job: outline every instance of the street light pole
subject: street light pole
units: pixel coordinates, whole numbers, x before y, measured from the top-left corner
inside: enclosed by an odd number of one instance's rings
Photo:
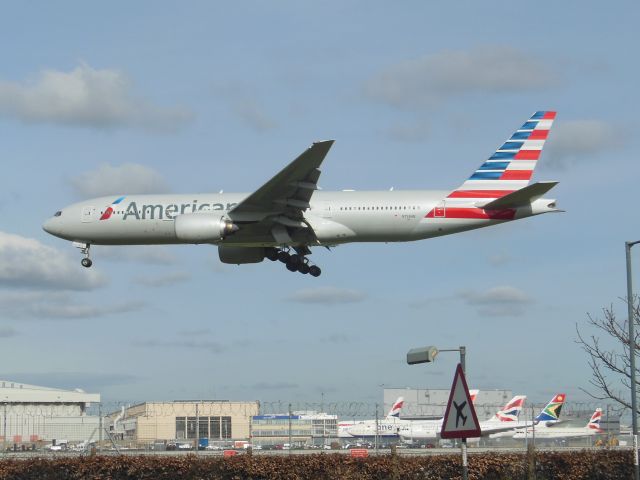
[[[411,365],[421,363],[429,363],[434,361],[439,352],[459,352],[460,358],[460,364],[463,374],[466,374],[466,347],[462,346],[452,349],[439,349],[434,346],[427,346],[427,347],[412,349],[407,354],[407,363]],[[467,444],[466,438],[462,438],[461,443],[462,465],[463,480],[468,480]]]
[[[462,438],[461,442],[462,458],[463,476],[463,480],[468,480],[468,472],[467,449],[467,438]],[[460,362],[463,373],[466,377],[466,367],[465,363],[466,359],[466,346],[459,346]]]
[[[628,320],[629,346],[630,365],[631,387],[632,430],[633,436],[634,460],[634,480],[640,480],[640,468],[638,454],[638,436],[637,413],[636,380],[635,352],[636,348],[634,326],[634,307],[632,281],[631,258],[631,248],[636,244],[640,243],[640,241],[625,242],[626,262],[627,288]]]

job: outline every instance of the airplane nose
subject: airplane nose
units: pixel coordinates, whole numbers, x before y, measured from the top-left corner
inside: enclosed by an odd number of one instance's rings
[[[56,235],[58,230],[56,227],[56,223],[57,223],[54,218],[49,218],[42,226],[43,230],[48,233],[54,235]]]

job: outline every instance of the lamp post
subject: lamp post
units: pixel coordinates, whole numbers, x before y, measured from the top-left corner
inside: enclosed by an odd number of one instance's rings
[[[631,389],[632,430],[633,436],[634,460],[634,476],[635,480],[640,480],[640,470],[638,454],[638,436],[637,413],[636,382],[635,352],[636,348],[634,326],[634,307],[632,281],[631,258],[631,248],[640,242],[640,241],[625,242],[626,260],[627,292],[628,316],[629,349],[630,363]]]
[[[407,363],[410,365],[421,363],[430,363],[434,361],[439,352],[459,352],[460,358],[460,364],[463,372],[466,376],[466,367],[465,363],[466,359],[466,346],[461,346],[457,348],[439,349],[433,346],[424,347],[411,349],[407,354]],[[467,447],[466,438],[462,438],[461,445],[463,476],[463,480],[468,480]]]

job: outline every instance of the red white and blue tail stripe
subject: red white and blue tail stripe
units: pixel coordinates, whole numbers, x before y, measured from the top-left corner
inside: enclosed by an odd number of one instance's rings
[[[427,218],[445,217],[450,218],[508,220],[514,218],[515,213],[514,209],[494,210],[484,210],[478,205],[485,204],[526,187],[529,183],[556,115],[555,111],[538,111],[533,115],[472,174],[460,187],[449,194],[441,206],[435,208],[426,215]]]
[[[392,406],[388,414],[387,413],[387,417],[399,417],[404,401],[403,397],[399,397],[396,401]]]
[[[595,412],[593,414],[587,426],[590,429],[595,430],[598,432],[602,432],[602,430],[600,426],[601,416],[602,418],[602,410],[601,408],[597,408]]]
[[[520,395],[513,397],[502,410],[498,411],[495,416],[499,421],[504,422],[517,422],[520,414],[523,408],[526,397],[527,396]]]
[[[553,111],[538,111],[526,122],[476,170],[470,178],[457,190],[451,194],[449,198],[498,198],[503,195],[527,186],[530,180],[556,115]]]

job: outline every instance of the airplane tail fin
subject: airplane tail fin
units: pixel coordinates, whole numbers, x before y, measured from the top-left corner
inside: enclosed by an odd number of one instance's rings
[[[457,198],[469,200],[479,200],[496,199],[521,189],[528,185],[551,127],[556,115],[555,111],[538,111],[528,120],[501,146],[456,190],[451,193],[448,198]]]
[[[473,404],[475,404],[476,399],[479,392],[479,389],[470,389],[469,392],[470,398]]]
[[[520,414],[523,408],[525,401],[527,397],[523,395],[516,395],[506,404],[504,408],[496,413],[495,418],[496,419],[502,422],[517,422]]]
[[[539,415],[535,419],[536,423],[541,422],[557,422],[559,418],[562,407],[565,401],[566,395],[564,394],[556,394],[552,399],[542,410]]]
[[[587,425],[587,428],[595,430],[598,433],[602,433],[603,431],[601,428],[600,423],[602,415],[602,410],[601,408],[597,408],[591,417],[591,418]]]
[[[403,406],[404,401],[404,397],[398,397],[398,398],[391,408],[387,415],[388,418],[391,417],[399,418],[400,413]]]

